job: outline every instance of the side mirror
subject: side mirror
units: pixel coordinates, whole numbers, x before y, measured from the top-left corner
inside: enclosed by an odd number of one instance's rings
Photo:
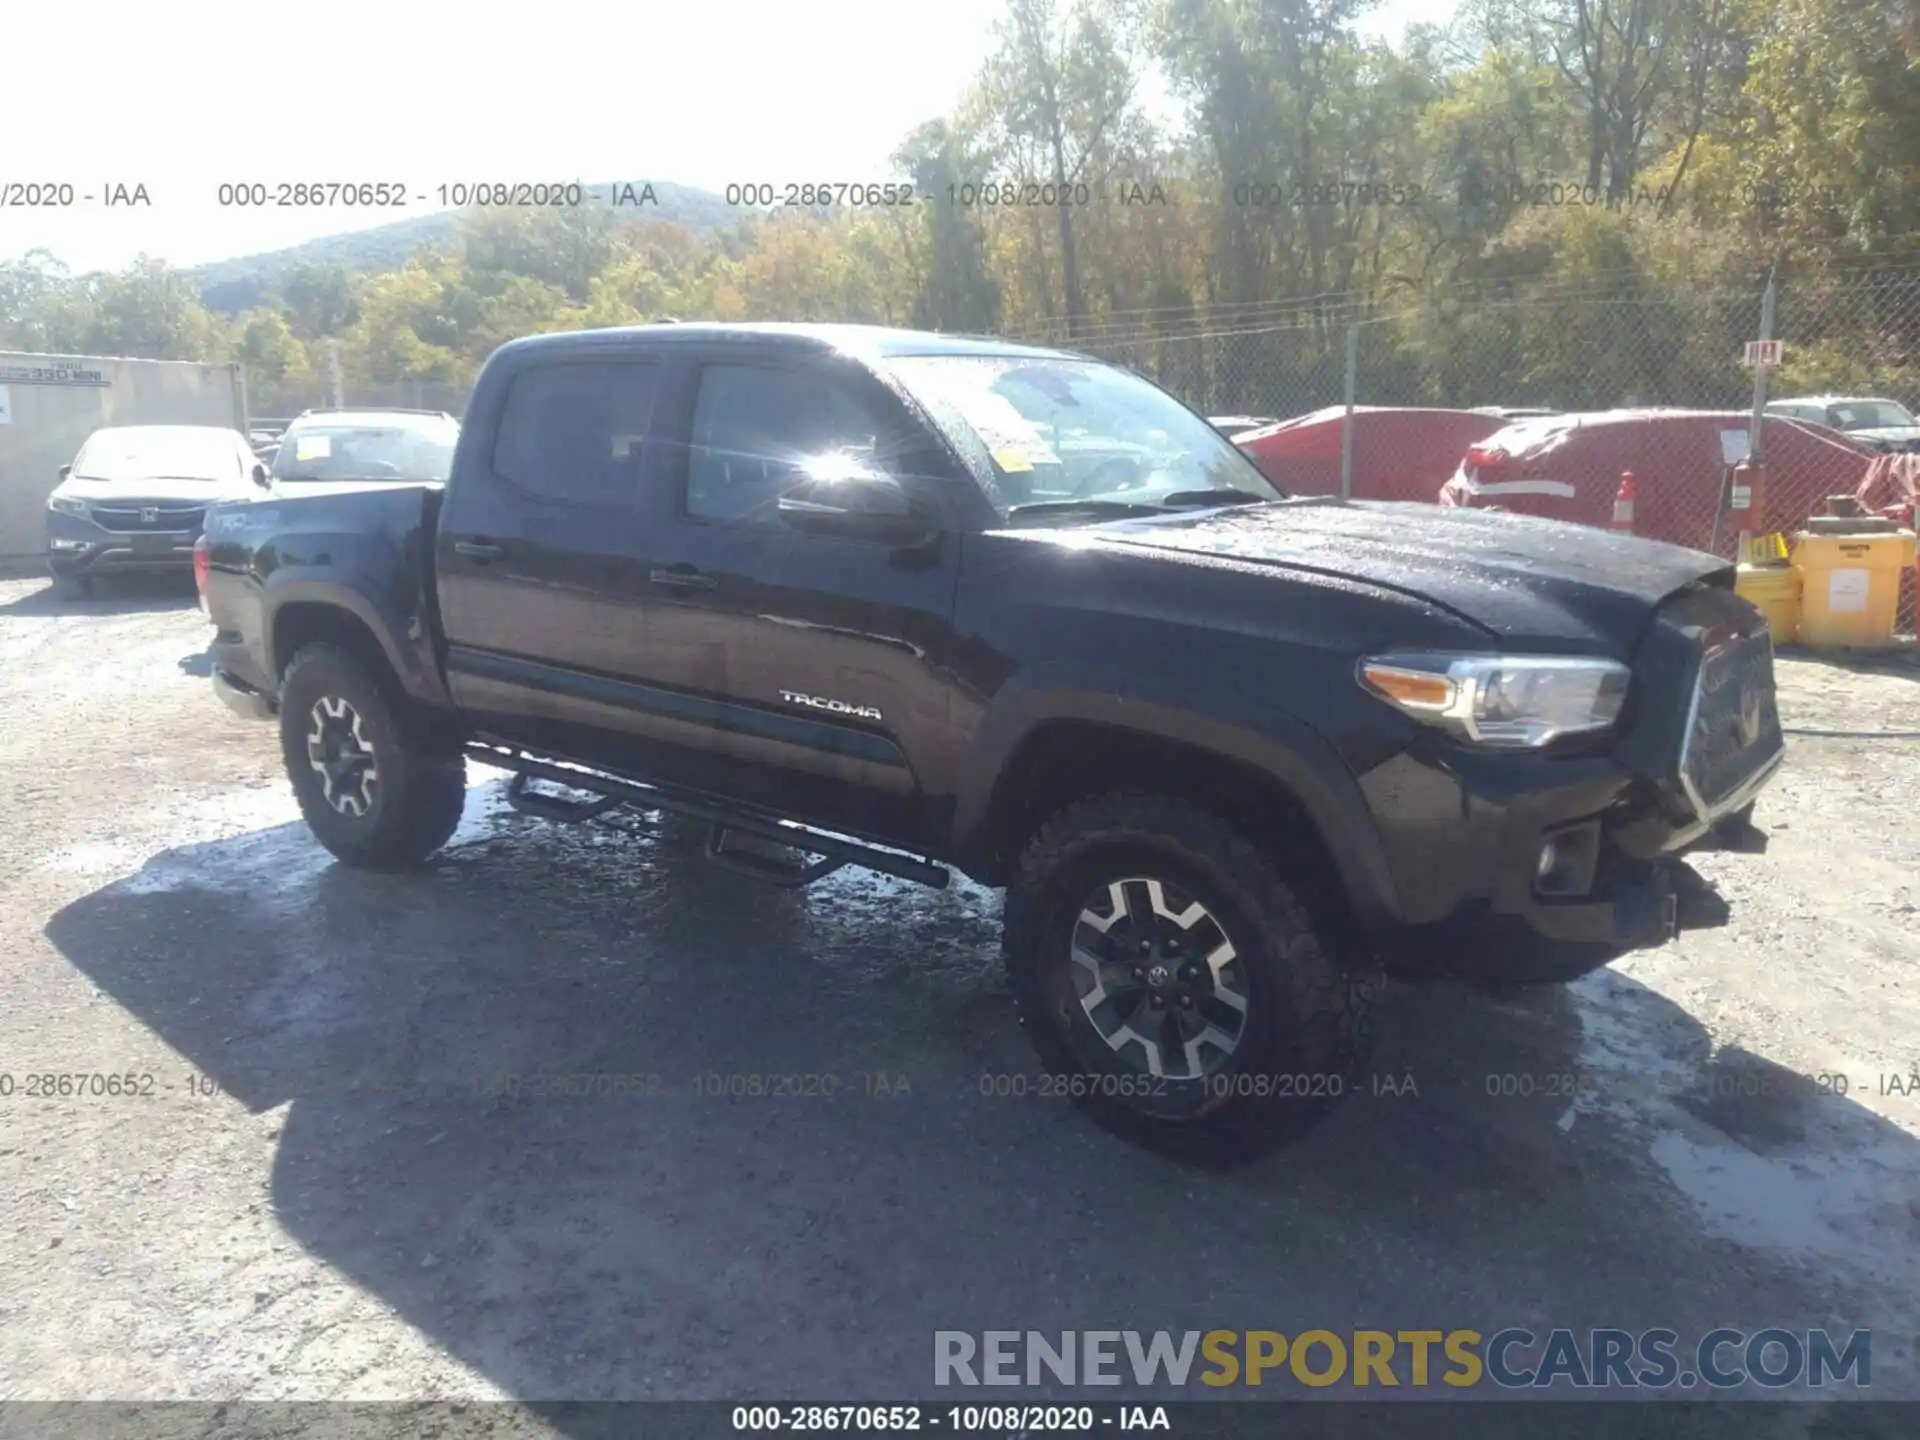
[[[252,466],[251,477],[254,484],[261,489],[268,489],[271,485],[271,478],[267,467],[262,463],[257,462]]]
[[[58,470],[58,480],[63,483],[70,475],[72,468],[72,464],[62,464]]]
[[[806,476],[778,498],[777,509],[782,520],[803,532],[905,545],[928,539],[934,527],[896,477],[861,467],[834,476]]]

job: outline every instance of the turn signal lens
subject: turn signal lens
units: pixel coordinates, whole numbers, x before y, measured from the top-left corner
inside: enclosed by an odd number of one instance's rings
[[[1360,671],[1365,682],[1385,697],[1400,705],[1442,711],[1453,701],[1456,691],[1454,683],[1443,675],[1367,662]]]

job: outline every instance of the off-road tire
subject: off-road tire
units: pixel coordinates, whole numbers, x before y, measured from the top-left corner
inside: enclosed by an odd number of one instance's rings
[[[1098,1124],[1135,1143],[1189,1164],[1219,1166],[1244,1162],[1305,1133],[1360,1084],[1370,1049],[1369,1015],[1379,979],[1351,939],[1340,911],[1305,866],[1287,863],[1203,808],[1172,796],[1144,792],[1107,794],[1074,801],[1039,828],[1018,859],[1005,903],[1004,962],[1021,1024],[1045,1066],[1044,1088],[1075,1100]],[[1243,963],[1249,993],[1242,1037],[1220,1075],[1181,1083],[1182,1114],[1148,1113],[1084,1058],[1092,1026],[1063,976],[1085,894],[1119,877],[1160,875],[1217,914]],[[1070,1035],[1074,1025],[1084,1026],[1079,1053]]]
[[[325,641],[302,647],[286,669],[280,703],[280,727],[283,756],[292,786],[308,825],[322,845],[344,864],[372,870],[401,870],[418,864],[448,841],[461,819],[465,796],[465,762],[457,745],[437,735],[410,711],[391,675],[377,672],[347,650]],[[308,741],[316,705],[349,705],[377,770],[377,785],[371,788],[371,803],[362,816],[343,814],[327,797],[327,781],[310,764]]]

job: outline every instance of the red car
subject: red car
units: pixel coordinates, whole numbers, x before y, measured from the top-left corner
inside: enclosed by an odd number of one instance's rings
[[[1438,408],[1364,406],[1353,410],[1352,496],[1359,499],[1433,502],[1469,445],[1500,430],[1507,422],[1500,417],[1469,411]],[[1345,407],[1331,407],[1233,437],[1267,476],[1291,494],[1339,495],[1341,475],[1341,435]]]
[[[1636,482],[1635,532],[1642,536],[1707,550],[1713,543],[1715,514],[1729,469],[1746,455],[1751,415],[1737,411],[1642,409],[1543,417],[1517,422],[1473,444],[1438,494],[1441,505],[1494,507],[1599,526],[1610,524],[1623,472],[1632,471]],[[1764,529],[1793,531],[1811,514],[1824,511],[1827,496],[1857,491],[1876,453],[1831,429],[1769,415],[1762,436],[1766,468]],[[1722,521],[1719,549],[1731,555],[1736,523]]]

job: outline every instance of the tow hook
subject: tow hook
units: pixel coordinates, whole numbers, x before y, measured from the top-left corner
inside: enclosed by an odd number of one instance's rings
[[[1649,948],[1668,943],[1684,931],[1714,928],[1728,923],[1731,909],[1706,880],[1683,861],[1669,859],[1655,864],[1619,900],[1624,941],[1630,948]]]

